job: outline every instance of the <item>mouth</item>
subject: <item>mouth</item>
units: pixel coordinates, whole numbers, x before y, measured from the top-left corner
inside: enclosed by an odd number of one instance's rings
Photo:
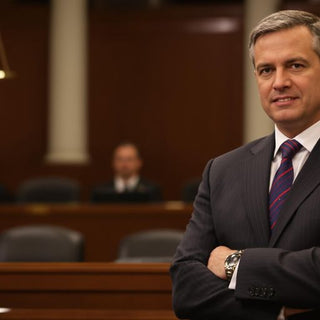
[[[291,97],[285,96],[287,97],[277,97],[273,99],[272,100],[273,103],[280,103],[280,104],[284,103],[284,104],[295,100],[298,98],[296,97]]]

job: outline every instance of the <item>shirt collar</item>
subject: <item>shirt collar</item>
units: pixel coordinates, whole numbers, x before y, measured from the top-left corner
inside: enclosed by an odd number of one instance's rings
[[[119,190],[123,191],[126,187],[130,190],[134,189],[138,183],[139,179],[139,176],[134,176],[130,178],[126,181],[120,177],[118,176],[116,176],[115,179],[115,185],[117,190]]]
[[[295,137],[293,139],[297,140],[303,147],[305,149],[309,152],[311,152],[314,147],[319,139],[320,137],[320,121],[319,121],[314,124],[299,134]],[[274,158],[278,152],[281,145],[284,142],[289,138],[282,133],[280,131],[275,124],[275,141]]]

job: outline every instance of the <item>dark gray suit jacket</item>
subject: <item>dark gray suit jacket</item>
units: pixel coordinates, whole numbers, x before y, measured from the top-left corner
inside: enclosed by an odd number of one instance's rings
[[[275,320],[282,306],[319,309],[291,319],[320,319],[320,164],[320,143],[318,142],[298,176],[282,209],[278,222],[271,236],[269,231],[268,210],[268,196],[271,162],[274,149],[274,134],[253,142],[210,161],[206,167],[194,206],[194,211],[184,237],[178,248],[171,269],[173,284],[173,304],[178,317],[190,319],[214,319]],[[216,277],[206,266],[211,251],[220,244],[235,249],[246,249],[239,265],[236,290],[228,290],[229,283]]]

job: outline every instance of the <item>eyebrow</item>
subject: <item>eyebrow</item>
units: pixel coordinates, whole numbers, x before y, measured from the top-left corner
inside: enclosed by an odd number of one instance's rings
[[[269,67],[273,66],[272,65],[271,63],[261,63],[257,65],[256,66],[256,70],[258,70],[262,68]]]
[[[305,58],[301,57],[297,56],[299,57],[296,57],[292,58],[287,61],[286,60],[286,64],[288,64],[293,63],[298,61],[303,62],[307,64],[309,64],[309,63]]]

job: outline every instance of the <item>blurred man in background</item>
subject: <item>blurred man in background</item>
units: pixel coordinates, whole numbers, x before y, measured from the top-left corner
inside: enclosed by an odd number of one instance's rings
[[[113,153],[112,166],[114,172],[114,176],[112,180],[101,185],[95,188],[93,192],[92,199],[93,201],[127,202],[140,202],[160,201],[162,198],[159,186],[141,177],[140,173],[143,163],[140,152],[137,146],[130,142],[123,142],[116,147]]]

